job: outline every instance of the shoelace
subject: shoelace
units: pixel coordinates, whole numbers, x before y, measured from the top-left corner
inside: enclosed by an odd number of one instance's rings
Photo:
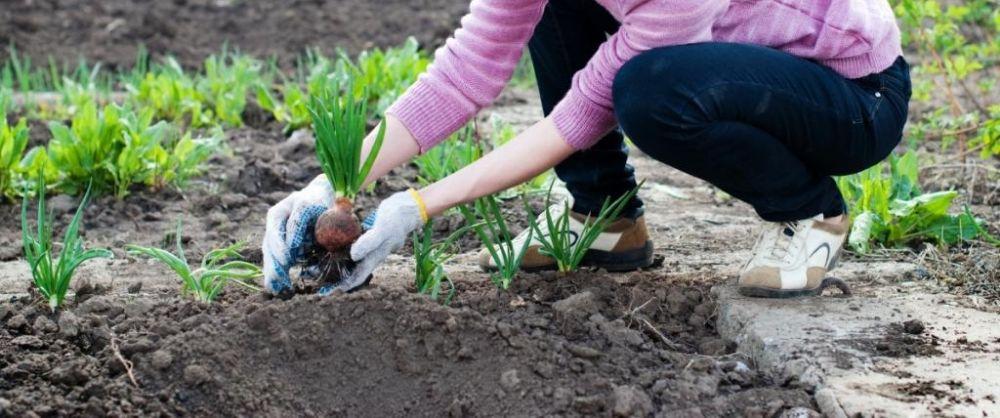
[[[800,239],[801,233],[800,229],[802,224],[796,221],[790,222],[783,222],[765,229],[762,239],[762,244],[770,244],[768,248],[764,248],[764,258],[776,262],[784,262],[789,254],[792,246]]]

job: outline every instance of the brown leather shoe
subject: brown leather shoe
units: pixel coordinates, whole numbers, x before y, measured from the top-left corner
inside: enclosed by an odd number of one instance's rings
[[[650,266],[653,262],[652,243],[649,238],[644,217],[635,219],[621,218],[611,223],[597,238],[586,253],[581,263],[582,266],[601,268],[615,272],[630,271]],[[541,245],[533,235],[532,240],[522,261],[521,270],[532,271],[555,270],[557,266],[555,260],[540,253]],[[486,271],[496,271],[497,267],[488,250],[484,249],[479,252],[479,266]],[[571,211],[570,216],[570,233],[579,233],[582,229],[586,216]],[[518,249],[523,246],[529,230],[527,229],[514,238],[513,247]],[[554,205],[549,210],[561,212],[563,205]],[[547,227],[544,223],[541,227],[543,233],[547,233]],[[552,216],[559,216],[556,212]]]

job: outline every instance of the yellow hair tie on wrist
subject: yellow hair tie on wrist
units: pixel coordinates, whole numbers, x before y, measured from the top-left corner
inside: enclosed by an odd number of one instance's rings
[[[426,206],[423,200],[416,190],[411,187],[408,191],[413,199],[417,204],[421,218],[424,223],[429,222],[429,218]]]

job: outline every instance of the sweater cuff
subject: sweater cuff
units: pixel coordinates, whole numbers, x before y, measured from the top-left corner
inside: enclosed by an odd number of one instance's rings
[[[465,124],[469,118],[476,111],[468,109],[452,98],[440,93],[422,79],[419,79],[398,99],[384,112],[397,118],[415,139],[422,153],[433,147]]]
[[[594,103],[581,95],[575,89],[571,89],[566,95],[556,106],[550,115],[557,129],[567,144],[578,151],[588,148],[597,142],[618,124],[612,110]]]

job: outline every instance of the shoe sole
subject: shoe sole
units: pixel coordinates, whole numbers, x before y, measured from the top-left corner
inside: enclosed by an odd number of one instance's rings
[[[647,241],[643,247],[625,251],[615,252],[596,250],[588,250],[581,262],[580,267],[603,269],[609,272],[628,272],[648,267],[654,264],[652,241]],[[542,266],[528,267],[522,267],[520,271],[531,273],[557,270],[557,264],[551,264]],[[479,265],[484,272],[496,272],[498,267]]]
[[[762,298],[785,299],[820,295],[827,286],[832,285],[832,282],[827,282],[828,279],[824,278],[819,285],[813,288],[805,289],[778,289],[759,287],[744,286],[738,287],[738,293],[744,296],[758,298]],[[827,274],[837,266],[841,251],[838,251],[830,262],[827,267]]]

